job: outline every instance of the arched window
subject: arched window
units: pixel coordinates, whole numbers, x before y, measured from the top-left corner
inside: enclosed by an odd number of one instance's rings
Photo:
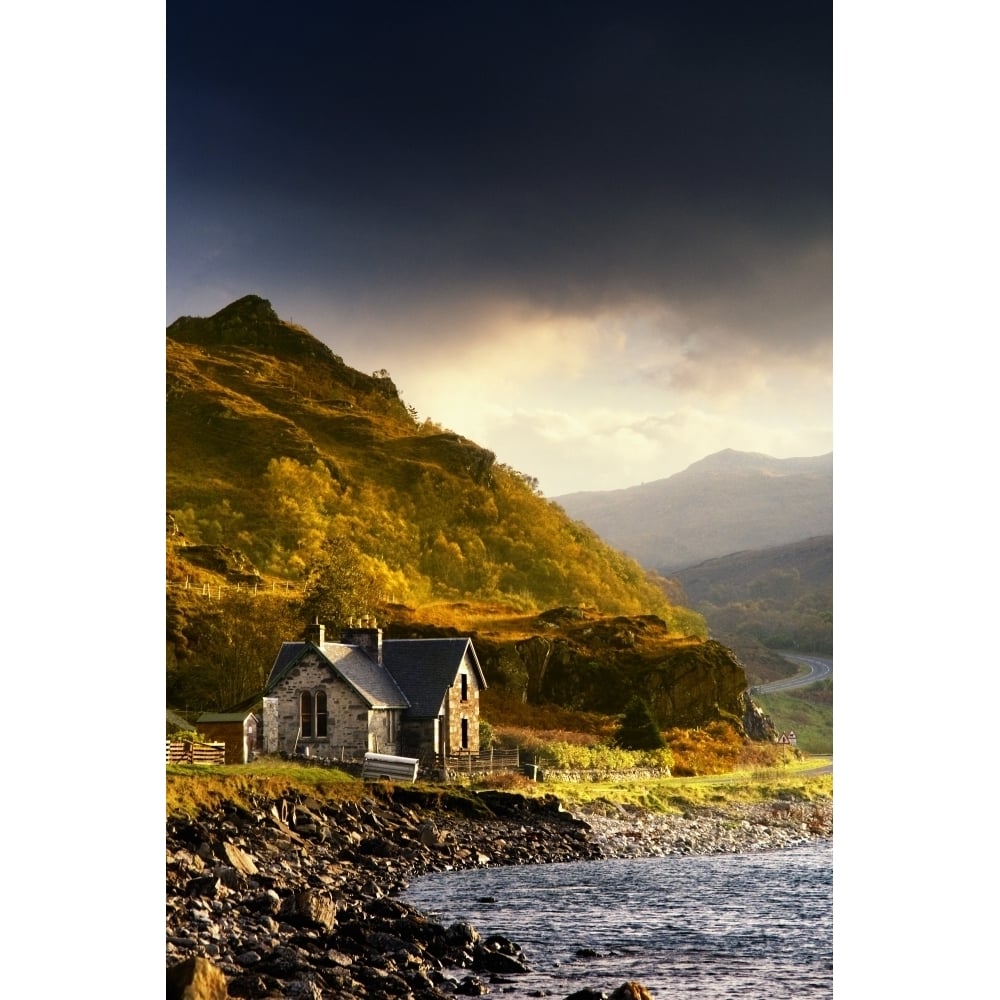
[[[325,737],[328,735],[327,730],[327,697],[325,691],[318,691],[315,696],[316,730],[316,737]]]
[[[314,730],[314,701],[311,692],[302,692],[300,696],[300,733],[302,738],[312,738]]]

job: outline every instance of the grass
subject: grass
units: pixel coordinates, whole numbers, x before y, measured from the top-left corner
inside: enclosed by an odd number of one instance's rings
[[[821,681],[808,687],[787,692],[778,692],[753,695],[754,699],[769,716],[779,732],[792,730],[796,733],[798,747],[808,753],[829,754],[833,753],[833,724],[832,681]]]
[[[498,774],[467,784],[418,783],[418,788],[443,797],[467,798],[469,791],[491,788],[537,797],[553,794],[569,808],[607,806],[609,813],[624,805],[657,812],[676,813],[695,807],[723,807],[730,804],[786,800],[805,801],[833,800],[833,776],[803,774],[816,762],[794,760],[783,766],[762,770],[745,770],[717,776],[572,782],[559,779],[555,772],[547,773],[539,783],[519,774]],[[298,795],[324,803],[357,800],[371,794],[371,786],[336,769],[302,766],[282,761],[261,760],[249,765],[215,766],[167,765],[166,817],[192,817],[203,811],[213,811],[228,803],[253,812],[272,799]]]
[[[342,801],[363,797],[364,784],[341,770],[297,765],[282,761],[259,760],[250,765],[205,766],[201,765],[166,765],[166,812],[168,817],[197,815],[200,811],[213,811],[225,803],[231,803],[248,810],[254,809],[259,801],[281,798],[290,794],[300,794],[321,800]]]

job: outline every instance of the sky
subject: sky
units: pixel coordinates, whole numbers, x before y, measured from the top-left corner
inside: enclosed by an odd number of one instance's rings
[[[183,315],[207,316],[250,292],[269,299],[280,317],[304,326],[357,370],[386,369],[416,413],[494,450],[499,460],[537,479],[545,495],[621,488],[666,477],[725,447],[791,458],[833,451],[832,241],[833,237],[833,24],[830,4],[810,2],[545,2],[299,3],[277,9],[273,3],[171,1],[166,10],[166,324]]]

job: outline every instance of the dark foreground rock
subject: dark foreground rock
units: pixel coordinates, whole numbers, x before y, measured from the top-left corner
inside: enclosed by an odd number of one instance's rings
[[[460,923],[445,927],[393,897],[419,875],[452,869],[633,856],[637,853],[701,853],[780,846],[830,834],[823,820],[784,808],[760,807],[743,817],[651,817],[626,813],[578,818],[563,810],[554,796],[537,799],[497,792],[457,795],[400,786],[373,786],[365,800],[332,804],[304,798],[260,801],[248,810],[229,805],[212,815],[168,821],[166,841],[166,948],[168,1000],[216,1000],[220,997],[415,1000],[505,992],[528,967],[519,945],[497,934],[484,939],[472,925]],[[649,997],[640,985],[625,983],[614,994],[617,1000]]]

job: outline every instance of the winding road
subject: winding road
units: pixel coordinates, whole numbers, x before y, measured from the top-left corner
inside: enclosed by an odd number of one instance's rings
[[[809,685],[832,675],[832,657],[822,657],[814,655],[802,655],[782,652],[780,655],[791,662],[803,665],[808,668],[807,673],[760,685],[755,686],[750,689],[751,693],[768,693],[780,691],[784,691]]]
[[[783,691],[806,686],[827,677],[832,677],[832,657],[823,657],[815,655],[805,655],[782,652],[779,654],[791,662],[808,667],[807,673],[765,684],[758,685],[750,689],[751,693],[765,693]],[[820,765],[802,774],[815,774],[832,773],[833,767],[831,756],[830,763]]]

